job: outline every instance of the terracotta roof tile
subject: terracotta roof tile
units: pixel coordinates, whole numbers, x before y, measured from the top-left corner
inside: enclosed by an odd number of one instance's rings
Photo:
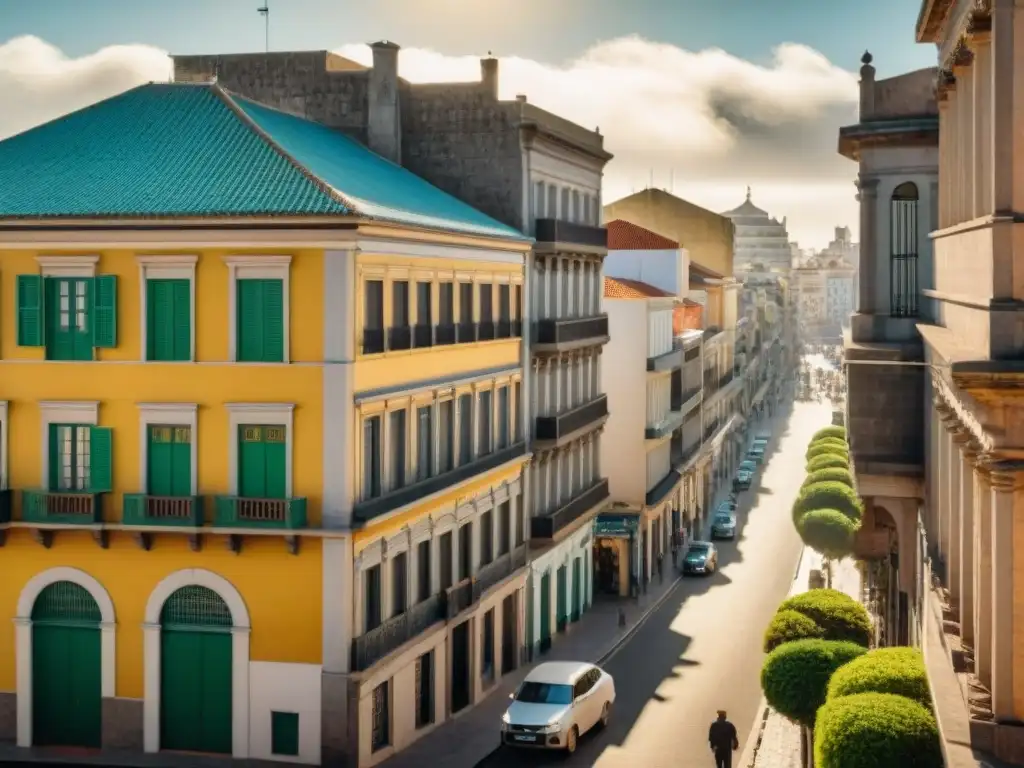
[[[608,298],[623,299],[674,298],[674,294],[666,292],[656,287],[640,281],[628,279],[604,277],[604,296]]]
[[[607,223],[608,245],[608,250],[678,250],[680,247],[679,243],[657,233],[625,220],[617,219]]]

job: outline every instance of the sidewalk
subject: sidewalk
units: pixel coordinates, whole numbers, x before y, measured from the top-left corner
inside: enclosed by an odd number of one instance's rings
[[[603,663],[624,643],[647,617],[664,602],[681,578],[677,570],[671,567],[671,558],[666,558],[663,582],[655,574],[645,593],[638,598],[596,597],[592,606],[576,624],[570,624],[566,632],[555,637],[550,650],[502,679],[478,705],[451,719],[381,764],[385,768],[471,768],[488,756],[498,747],[500,718],[509,704],[509,697],[536,664],[555,661],[579,660]],[[620,628],[618,616],[620,607],[625,611],[626,625]],[[705,539],[710,527],[711,515],[707,515],[703,525]],[[715,504],[728,496],[728,487],[722,487]]]
[[[768,712],[753,756],[746,755],[737,768],[801,768],[800,743],[800,728],[766,706]],[[861,597],[861,577],[853,558],[847,558],[833,565],[832,587],[848,594],[860,603]],[[811,569],[821,569],[822,559],[819,554],[805,547],[790,596],[807,591],[808,579]]]

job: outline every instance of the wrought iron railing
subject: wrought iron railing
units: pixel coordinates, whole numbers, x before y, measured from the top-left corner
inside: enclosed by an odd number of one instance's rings
[[[283,499],[218,496],[215,500],[214,525],[222,527],[257,528],[274,528],[297,529],[305,528],[307,524],[307,501],[304,497]]]
[[[177,526],[198,527],[203,525],[204,519],[202,499],[197,496],[158,496],[143,494],[124,494],[121,522],[126,525]]]
[[[352,666],[354,671],[363,671],[398,648],[405,643],[421,634],[433,625],[446,618],[444,593],[433,595],[399,615],[384,622],[374,629],[353,640],[352,651]]]
[[[479,595],[474,579],[466,579],[445,590],[446,619],[451,620],[474,604]]]
[[[596,315],[591,317],[577,318],[549,319],[541,320],[536,323],[535,336],[535,344],[564,344],[584,341],[590,339],[603,337],[608,335],[608,315]]]
[[[480,569],[476,577],[477,591],[481,595],[520,568],[526,565],[526,546],[521,546],[515,550],[497,558],[492,562]]]
[[[22,491],[22,521],[29,522],[63,524],[93,524],[102,522],[100,494],[84,492],[79,493],[71,492],[27,491]]]
[[[917,254],[892,254],[891,259],[891,284],[890,315],[894,317],[917,317],[919,313],[918,298],[918,259]]]

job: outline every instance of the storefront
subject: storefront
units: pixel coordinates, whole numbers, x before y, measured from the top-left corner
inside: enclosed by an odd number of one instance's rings
[[[549,649],[558,634],[564,631],[584,614],[593,602],[593,528],[588,524],[530,562],[530,582],[528,586],[527,626],[528,646],[533,658]]]
[[[646,537],[641,529],[641,516],[638,511],[602,513],[595,523],[593,552],[595,592],[626,597],[634,593],[632,588],[640,586],[636,575],[643,572],[643,553],[646,548]]]

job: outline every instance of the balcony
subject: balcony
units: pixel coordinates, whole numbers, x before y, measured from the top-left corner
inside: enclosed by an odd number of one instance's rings
[[[671,447],[670,459],[674,468],[681,469],[699,453],[701,447],[699,441],[695,441],[688,446],[684,446],[680,443],[674,443]]]
[[[499,557],[490,563],[480,568],[476,578],[476,594],[481,595],[511,575],[517,570],[525,566],[526,562],[527,547],[523,545],[515,550]]]
[[[437,345],[451,345],[456,343],[456,326],[453,324],[440,324],[435,327],[435,340]]]
[[[352,651],[352,671],[363,671],[407,642],[418,636],[435,624],[446,619],[444,593],[438,593],[430,597],[401,614],[386,621],[376,628],[353,640]]]
[[[717,419],[705,427],[703,438],[705,442],[710,440],[714,435],[717,431],[720,425],[720,420]]]
[[[691,411],[697,400],[701,396],[703,391],[701,387],[695,387],[681,393],[673,393],[670,404],[673,411],[680,411],[685,414]]]
[[[417,348],[429,347],[433,345],[433,326],[426,324],[420,324],[413,327],[413,336],[414,346]]]
[[[411,348],[412,344],[412,328],[409,326],[395,326],[388,329],[387,335],[388,337],[388,350],[407,350]]]
[[[681,369],[684,363],[684,357],[685,353],[682,348],[674,348],[662,354],[648,357],[647,360],[647,372],[659,372],[670,371],[674,369]]]
[[[645,432],[645,439],[654,440],[660,439],[670,434],[680,427],[685,419],[685,414],[680,410],[670,410],[660,422],[654,425],[646,427]]]
[[[444,594],[445,612],[445,619],[451,620],[470,607],[477,601],[480,593],[473,579],[466,579],[447,589]]]
[[[22,521],[32,523],[69,525],[85,525],[102,523],[102,516],[100,494],[88,493],[33,491],[22,491]]]
[[[607,230],[603,227],[565,221],[559,219],[541,218],[535,220],[535,239],[538,244],[545,243],[553,243],[571,245],[580,245],[594,248],[607,249]]]
[[[531,518],[531,539],[553,539],[563,530],[609,498],[608,479],[601,479],[596,483],[566,504],[549,515]]]
[[[183,497],[153,496],[144,494],[125,494],[122,513],[122,524],[133,526],[184,527],[201,527],[204,522],[202,498],[189,496]]]
[[[673,469],[646,494],[645,503],[646,507],[653,507],[659,504],[667,498],[677,487],[682,476],[678,471]]]
[[[719,389],[723,388],[732,382],[735,377],[735,370],[728,372],[720,377],[718,381],[718,387]]]
[[[366,328],[363,332],[363,354],[378,354],[385,352],[384,337],[384,331],[381,329],[374,329]]]
[[[607,343],[609,330],[607,315],[596,315],[589,317],[539,320],[536,324],[534,347],[537,351],[557,351],[590,345]]]
[[[595,424],[608,415],[607,400],[607,395],[602,395],[589,402],[554,416],[537,417],[535,439],[537,443],[549,443],[552,445],[539,447],[554,447],[578,431],[590,425]]]
[[[450,471],[393,491],[383,496],[368,499],[355,505],[353,515],[356,522],[363,523],[470,479],[479,474],[496,468],[506,463],[522,457],[526,455],[525,442],[520,442],[512,446],[481,457],[470,463],[456,468]]]
[[[230,528],[261,528],[294,530],[305,528],[307,524],[307,500],[302,498],[278,499],[220,496],[215,498],[214,526]]]

